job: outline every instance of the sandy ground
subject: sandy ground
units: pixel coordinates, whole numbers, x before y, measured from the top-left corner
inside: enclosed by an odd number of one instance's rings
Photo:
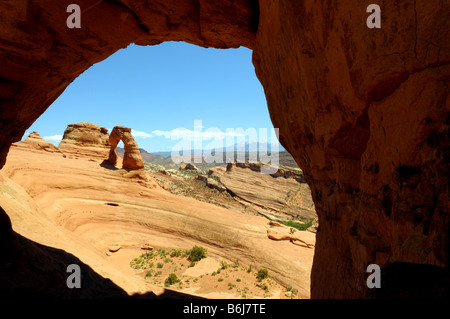
[[[156,280],[131,267],[130,262],[144,253],[141,247],[147,244],[157,249],[190,249],[195,245],[206,247],[209,256],[193,267],[181,266],[184,260],[174,260],[173,266],[183,283],[181,287],[173,285],[169,288],[208,298],[291,298],[285,295],[286,288],[291,287],[297,290],[296,298],[309,298],[310,278],[314,249],[298,246],[286,241],[274,241],[267,238],[268,220],[262,217],[248,215],[182,196],[174,195],[163,189],[151,178],[147,181],[134,177],[122,170],[106,167],[99,161],[80,158],[65,158],[58,154],[12,148],[8,156],[7,164],[0,172],[0,205],[7,211],[16,232],[34,241],[72,253],[103,276],[110,279],[130,294],[152,291],[158,294],[164,292],[165,272]],[[265,279],[269,292],[256,285],[255,273],[261,267],[269,270],[269,278]],[[231,264],[239,261],[240,267],[224,269],[222,275],[228,274],[221,283],[218,276],[211,274],[219,268],[221,260]],[[115,252],[110,251],[111,246],[121,247]],[[254,273],[246,273],[251,264]]]

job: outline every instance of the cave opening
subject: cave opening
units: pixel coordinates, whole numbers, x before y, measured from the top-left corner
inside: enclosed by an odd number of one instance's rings
[[[20,297],[19,287],[25,287],[30,295],[82,296],[74,290],[67,290],[64,263],[82,263],[72,253],[75,246],[64,243],[60,249],[52,249],[61,234],[48,229],[45,221],[36,219],[40,214],[31,204],[33,200],[8,180],[13,171],[6,172],[4,166],[8,152],[26,131],[80,74],[131,43],[146,46],[171,41],[183,41],[205,47],[224,48],[246,47],[253,50],[253,62],[258,78],[263,86],[272,123],[280,129],[280,140],[304,170],[320,220],[311,275],[311,297],[316,298],[361,298],[407,296],[448,297],[449,234],[448,201],[448,84],[449,64],[447,3],[440,1],[418,1],[411,5],[385,1],[382,8],[383,21],[381,30],[366,28],[367,4],[288,0],[268,1],[244,0],[228,1],[192,0],[180,1],[154,0],[148,1],[120,0],[92,2],[81,0],[82,28],[67,28],[69,0],[53,1],[0,1],[0,181],[0,213],[4,250],[0,285]],[[99,287],[110,288],[123,297],[124,290],[105,283],[95,271],[85,265],[82,270],[88,272],[84,296],[96,296]],[[367,286],[367,265],[378,264],[382,272],[382,289],[374,291]],[[55,146],[34,134],[28,143],[58,157]],[[80,184],[86,177],[81,170],[63,175],[68,185],[57,190],[62,195],[73,180]],[[124,189],[99,177],[100,186],[119,192]],[[83,232],[90,232],[73,220],[67,227]],[[27,206],[29,225],[17,222]],[[68,205],[74,209],[78,204],[66,199],[59,202],[60,207]],[[82,220],[90,220],[93,209],[84,209]],[[55,183],[43,169],[40,181]],[[123,204],[113,209],[119,214],[130,207]],[[128,177],[147,183],[139,174],[130,173]],[[106,165],[112,175],[120,173],[120,169]],[[78,162],[76,154],[60,158]],[[99,189],[91,187],[88,194],[93,197]],[[56,168],[47,163],[46,170],[54,173]],[[190,224],[196,231],[203,230],[200,225]],[[36,261],[41,267],[26,267]],[[252,119],[239,112],[241,119]],[[140,200],[148,195],[139,191]],[[19,233],[31,233],[25,238]],[[17,163],[25,158],[15,157]],[[33,160],[26,164],[42,163]]]
[[[294,236],[312,225],[316,217],[310,191],[300,170],[291,155],[280,146],[276,134],[261,135],[259,129],[263,128],[270,132],[272,126],[263,89],[256,76],[251,61],[252,51],[246,48],[223,50],[202,48],[184,43],[166,43],[153,47],[143,47],[132,45],[90,68],[78,77],[51,106],[24,134],[23,141],[33,131],[40,133],[43,139],[57,146],[64,144],[66,126],[91,123],[107,129],[108,135],[119,125],[127,126],[138,145],[145,162],[145,170],[171,193],[251,216],[263,217],[267,228],[281,227],[288,235],[274,232],[268,238],[274,243],[283,240],[274,262],[269,262],[266,255],[260,253],[260,260],[253,264],[252,250],[242,256],[230,252],[243,245],[235,240],[229,241],[230,247],[217,251],[233,234],[227,231],[222,239],[211,233],[216,226],[220,232],[220,222],[212,220],[205,233],[193,241],[191,232],[186,242],[176,236],[163,240],[164,235],[155,241],[139,238],[137,247],[154,246],[169,251],[168,242],[173,242],[173,249],[187,249],[188,245],[202,244],[208,247],[215,259],[224,258],[229,265],[246,264],[266,268],[272,273],[288,274],[288,264],[295,260],[296,243],[310,251],[297,257],[303,260],[299,269],[300,277],[291,270],[289,275],[276,278],[286,289],[290,287],[288,296],[309,297],[309,272],[300,269],[311,269],[314,245]],[[122,238],[122,246],[132,246],[124,234],[145,232],[141,226],[137,232],[120,221],[124,217],[110,216],[111,210],[101,210],[104,217],[94,217],[91,224],[77,225],[86,213],[78,207],[77,201],[107,201],[106,205],[136,212],[140,207],[148,214],[149,208],[134,204],[123,205],[123,196],[132,192],[132,188],[113,193],[106,199],[90,191],[88,183],[82,181],[88,195],[77,194],[71,203],[74,208],[66,208],[72,220],[59,217],[60,225],[78,234],[85,240],[92,241],[97,249],[107,249],[97,242],[113,244],[113,237]],[[257,164],[245,164],[245,160],[254,159],[252,152],[264,149],[282,155],[274,163],[280,172],[262,175]],[[181,138],[190,134],[192,138],[189,142],[192,151],[192,162],[195,172],[185,167],[190,161],[175,162],[170,152]],[[203,148],[212,145],[219,148],[226,149],[222,162],[197,161],[195,147],[199,146]],[[110,255],[117,256],[128,250],[107,247]],[[116,149],[123,159],[125,146],[121,139]],[[156,236],[156,227],[171,229],[162,223],[150,227],[152,236]],[[223,184],[227,169],[238,174]],[[174,233],[179,232],[179,237],[193,230],[175,228]],[[82,154],[69,153],[68,159],[83,159]],[[244,161],[231,168],[230,164],[236,160],[241,160],[244,151]],[[101,219],[105,226],[103,230],[94,227]],[[283,249],[292,260],[282,261]],[[244,227],[263,227],[259,218],[258,226],[249,224]],[[244,180],[232,181],[244,172]],[[166,177],[171,176],[183,179],[183,183]],[[307,240],[314,241],[315,234],[311,233]],[[244,143],[244,148],[235,147],[238,142]],[[257,135],[247,134],[253,127]],[[240,229],[237,234],[245,241]],[[212,130],[197,123],[212,126]],[[196,221],[191,227],[201,227]],[[244,128],[239,131],[228,128]],[[82,139],[85,132],[77,137]],[[219,241],[212,245],[211,240]],[[84,152],[78,147],[77,152]]]

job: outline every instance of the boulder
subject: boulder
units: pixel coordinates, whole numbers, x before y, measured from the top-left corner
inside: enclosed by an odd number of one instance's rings
[[[212,178],[207,178],[207,182],[206,183],[209,188],[215,189],[222,193],[227,191],[227,188],[216,180]]]
[[[180,169],[184,170],[197,171],[198,171],[198,169],[195,165],[191,163],[187,163],[187,164],[182,163],[181,165],[180,163]]]
[[[142,251],[143,250],[147,250],[149,251],[154,249],[154,247],[147,243],[143,244],[141,246]]]

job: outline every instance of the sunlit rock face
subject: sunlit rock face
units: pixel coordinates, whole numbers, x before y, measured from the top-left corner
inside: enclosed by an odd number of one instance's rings
[[[109,137],[109,142],[111,146],[109,153],[108,161],[115,166],[117,163],[117,155],[115,149],[121,140],[124,144],[124,152],[123,163],[122,168],[132,170],[144,169],[144,162],[140,153],[138,145],[134,139],[131,133],[131,128],[121,126],[117,126],[113,128],[113,129]]]
[[[393,274],[410,274],[410,268],[417,272],[414,278],[424,278],[449,266],[448,161],[448,130],[449,120],[448,83],[450,68],[448,6],[445,2],[429,0],[382,2],[382,29],[370,29],[366,27],[367,2],[294,0],[259,1],[165,0],[146,1],[122,0],[93,2],[85,0],[76,1],[83,9],[80,29],[66,28],[67,7],[72,1],[1,1],[0,9],[0,166],[4,165],[10,144],[19,141],[26,130],[80,73],[129,44],[152,45],[167,41],[183,41],[207,47],[230,48],[245,46],[254,50],[253,61],[257,75],[264,88],[272,121],[280,130],[280,141],[301,167],[311,190],[319,220],[314,264],[311,281],[312,298],[412,295],[400,281],[386,280],[387,289],[371,290],[366,287],[367,265],[374,263],[380,265],[386,278],[393,278]],[[416,290],[442,296],[442,289],[430,289],[446,281],[437,276],[424,288],[418,284]]]

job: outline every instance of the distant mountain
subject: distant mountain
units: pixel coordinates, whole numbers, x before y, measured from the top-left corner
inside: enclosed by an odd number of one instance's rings
[[[219,166],[226,167],[227,162],[245,159],[244,161],[256,157],[259,162],[260,159],[257,153],[255,157],[249,155],[255,155],[254,152],[250,153],[249,150],[259,149],[259,145],[249,145],[247,142],[246,147],[246,152],[237,152],[237,147],[235,144],[233,147],[223,148],[223,159],[222,163],[207,163],[203,161],[203,163],[197,163],[194,160],[194,149],[191,153],[191,162],[195,164],[199,168],[203,170],[208,170],[213,167]],[[172,153],[168,151],[164,152],[154,152],[150,153],[140,147],[141,154],[144,161],[150,163],[162,166],[168,169],[173,168],[177,168],[180,166],[174,163],[171,157]],[[298,168],[298,166],[292,156],[287,151],[280,147],[279,158],[279,164],[281,165]],[[123,158],[124,152],[124,148],[117,147],[116,151],[119,156]],[[234,158],[225,158],[229,154],[234,153]],[[266,147],[270,150],[270,146]]]
[[[167,157],[159,155],[156,153],[150,153],[145,150],[141,148],[139,148],[140,152],[142,157],[145,162],[152,162],[165,159]],[[116,153],[121,157],[123,158],[124,154],[124,148],[118,147],[116,149]],[[170,152],[169,155],[170,157]]]
[[[160,156],[165,157],[163,158],[170,157],[171,155],[171,151],[163,151],[159,152],[152,152],[151,154],[159,155]]]
[[[281,152],[286,150],[279,144],[264,143],[258,142],[253,142],[251,143],[239,144],[235,144],[231,146],[225,147],[223,148],[223,152],[234,152],[238,151],[240,152],[245,150],[245,152],[256,151],[254,150],[259,151],[260,149],[264,149],[268,151],[273,150],[271,149]]]

